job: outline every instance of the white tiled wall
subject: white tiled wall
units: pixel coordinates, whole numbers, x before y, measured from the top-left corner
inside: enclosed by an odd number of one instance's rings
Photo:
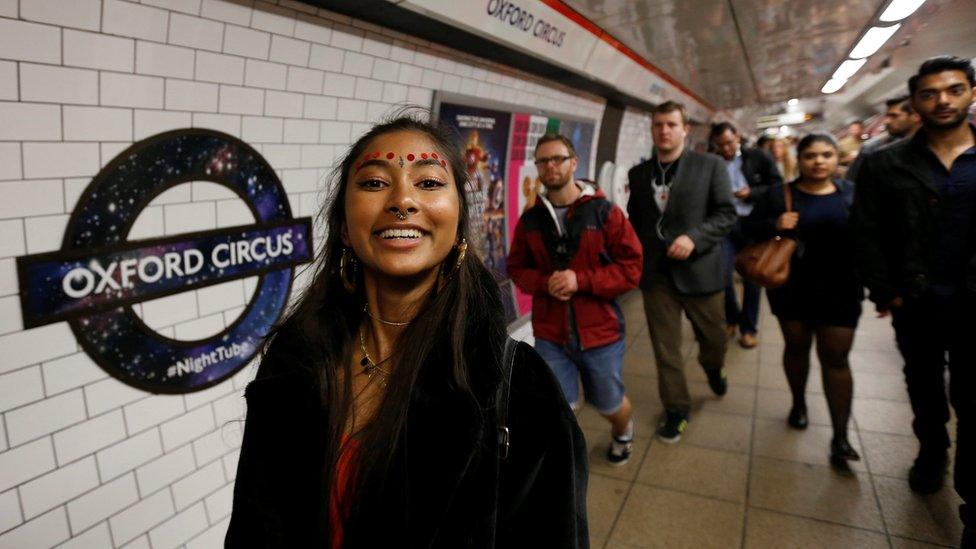
[[[650,158],[653,144],[650,132],[651,118],[648,113],[630,108],[626,108],[623,115],[616,154],[616,163],[627,170],[643,161]]]
[[[109,377],[82,352],[65,322],[24,331],[20,319],[14,256],[58,249],[69,214],[93,175],[133,141],[173,128],[208,127],[240,137],[258,149],[279,172],[296,215],[314,215],[319,205],[326,173],[351,142],[396,103],[409,102],[427,106],[438,89],[601,120],[603,101],[513,70],[292,1],[199,0],[0,0],[0,197],[0,376],[0,548],[51,547],[167,547],[209,548],[220,547],[230,511],[244,403],[241,395],[253,368],[209,390],[182,396],[152,396]],[[143,238],[249,223],[252,215],[236,196],[210,183],[190,183],[168,190],[142,212],[130,236]],[[254,281],[246,279],[140,304],[136,309],[150,326],[171,337],[196,340],[234,321],[254,290]]]

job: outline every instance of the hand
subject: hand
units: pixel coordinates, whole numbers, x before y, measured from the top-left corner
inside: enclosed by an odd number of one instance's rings
[[[673,242],[667,251],[667,256],[672,259],[681,260],[687,259],[695,249],[695,244],[693,240],[686,235],[679,235]]]
[[[902,297],[895,297],[886,304],[885,306],[876,308],[878,312],[877,317],[880,318],[884,318],[890,315],[891,311],[894,309],[899,309],[903,307],[904,303]]]
[[[557,271],[552,274],[549,280],[548,287],[549,293],[554,297],[562,301],[568,301],[572,295],[578,291],[578,283],[576,273],[568,268],[567,270]]]
[[[735,197],[741,200],[746,200],[751,194],[751,189],[749,186],[745,186],[740,189],[734,193],[733,193]]]
[[[776,227],[778,231],[794,230],[798,223],[799,216],[798,212],[785,212],[778,218]]]

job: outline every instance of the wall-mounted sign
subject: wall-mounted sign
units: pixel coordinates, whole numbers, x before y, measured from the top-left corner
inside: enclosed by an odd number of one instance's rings
[[[211,130],[189,129],[163,133],[135,144],[114,158],[89,184],[72,213],[59,251],[17,258],[21,303],[25,328],[67,320],[80,344],[96,363],[122,382],[156,393],[186,393],[206,388],[234,374],[254,356],[267,332],[280,317],[290,292],[293,266],[312,260],[311,218],[293,219],[283,186],[268,163],[254,149],[234,137]],[[193,181],[210,181],[230,189],[243,200],[257,221],[250,225],[129,242],[126,238],[139,213],[157,196],[172,187]],[[260,276],[253,298],[235,322],[217,335],[196,341],[173,340],[148,327],[131,308],[136,303],[249,276]]]
[[[709,120],[714,109],[688,90],[563,3],[558,1],[538,0],[402,0],[396,5],[520,51],[524,54],[542,59],[576,73],[604,83],[636,98],[655,104],[667,100],[684,102],[691,119],[701,122]]]

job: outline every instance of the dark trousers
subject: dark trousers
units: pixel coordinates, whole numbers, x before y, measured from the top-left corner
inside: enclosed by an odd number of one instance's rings
[[[920,443],[920,459],[938,459],[951,445],[946,425],[950,417],[948,405],[952,405],[957,417],[956,449],[954,479],[955,489],[964,502],[959,510],[963,523],[970,527],[976,527],[976,484],[976,456],[973,452],[973,413],[976,388],[976,298],[944,298],[930,296],[906,301],[904,307],[894,312],[893,324],[899,349],[905,361],[904,371],[910,399],[914,414],[913,430]],[[948,365],[949,388],[947,400],[944,375]]]
[[[742,231],[742,222],[740,218],[735,224],[723,243],[726,273],[725,303],[726,321],[728,325],[737,325],[742,334],[757,334],[757,325],[760,303],[761,287],[743,278],[743,296],[741,310],[738,302],[733,281],[735,254],[750,243]]]

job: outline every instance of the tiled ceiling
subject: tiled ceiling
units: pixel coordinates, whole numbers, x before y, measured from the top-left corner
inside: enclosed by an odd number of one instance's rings
[[[719,108],[726,109],[816,95],[884,0],[563,0],[569,5],[626,45]]]

